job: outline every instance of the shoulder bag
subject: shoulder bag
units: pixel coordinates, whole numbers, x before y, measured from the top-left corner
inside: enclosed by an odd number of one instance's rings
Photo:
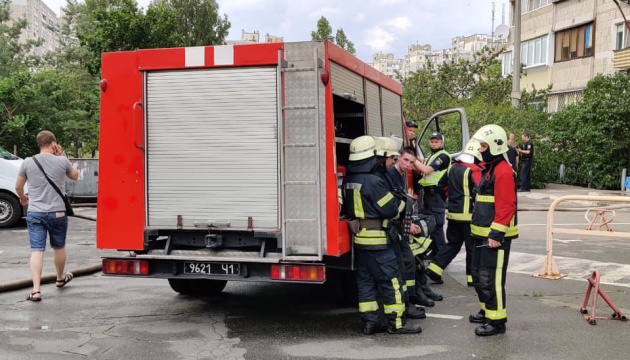
[[[43,168],[37,159],[33,156],[32,158],[45,177],[49,183],[64,201],[65,207],[66,216],[74,216],[74,212],[70,203],[66,195],[61,193],[60,189],[56,186],[52,180],[48,177]]]

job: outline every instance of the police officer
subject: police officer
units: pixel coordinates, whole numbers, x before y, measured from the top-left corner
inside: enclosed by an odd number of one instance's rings
[[[424,202],[424,208],[432,212],[436,218],[436,227],[431,236],[438,251],[446,244],[443,226],[445,223],[445,207],[446,209],[444,189],[438,186],[440,179],[445,175],[447,170],[451,164],[451,157],[444,149],[444,137],[442,133],[437,132],[430,135],[429,141],[432,154],[427,160],[426,165],[416,162],[416,165],[424,175],[418,182],[422,189]],[[443,281],[437,277],[433,278],[431,272],[426,274],[436,283],[443,283]]]
[[[476,201],[472,216],[471,231],[475,244],[472,267],[473,282],[479,298],[481,310],[468,318],[470,322],[484,324],[474,329],[477,336],[489,336],[505,332],[507,319],[505,286],[511,241],[518,237],[516,215],[517,207],[515,187],[515,174],[507,158],[507,137],[504,129],[497,125],[487,125],[478,130],[472,138],[480,142],[480,153],[485,164],[480,182]]]
[[[375,140],[369,136],[362,136],[353,140],[350,146],[349,164],[343,186],[344,192],[344,211],[351,219],[351,228],[357,262],[357,270],[359,310],[363,324],[363,333],[369,335],[383,331],[379,317],[379,305],[377,301],[378,287],[382,292],[384,312],[388,322],[387,332],[397,334],[421,333],[421,327],[405,321],[405,306],[403,302],[402,281],[395,254],[391,247],[391,242],[387,235],[384,221],[395,217],[401,212],[401,202],[391,193],[385,180],[374,172],[377,162],[375,155]]]
[[[439,250],[435,258],[426,268],[430,278],[442,281],[442,274],[444,270],[452,261],[460,251],[462,244],[465,244],[466,252],[466,272],[468,285],[472,287],[471,265],[474,246],[470,233],[470,225],[476,188],[480,181],[481,175],[481,169],[478,165],[481,159],[479,152],[480,143],[475,140],[471,140],[467,144],[463,153],[456,158],[444,177],[440,180],[448,190],[447,213],[448,225],[446,233],[447,244]]]
[[[415,258],[411,250],[408,239],[402,238],[403,232],[403,226],[402,221],[405,215],[404,209],[397,220],[391,221],[392,231],[392,248],[396,254],[399,270],[402,275],[404,282],[403,287],[403,300],[405,304],[407,318],[418,319],[426,318],[424,308],[417,308],[409,302],[409,289],[414,290],[416,285],[415,274]],[[406,202],[413,200],[403,194],[406,194],[404,180],[396,168],[395,161],[395,157],[400,156],[399,150],[403,142],[401,138],[395,138],[375,137],[377,158],[378,163],[375,172],[386,180],[391,192],[401,199],[406,208]],[[410,233],[416,233],[420,228],[412,223]],[[410,160],[408,154],[404,156],[404,160]]]

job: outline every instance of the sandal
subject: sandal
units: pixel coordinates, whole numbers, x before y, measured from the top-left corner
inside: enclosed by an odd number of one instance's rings
[[[33,292],[27,296],[26,300],[32,301],[34,302],[38,302],[42,300],[41,293],[40,291],[35,291],[37,292]],[[34,296],[37,294],[41,295],[37,297]]]
[[[57,288],[61,288],[63,287],[73,279],[73,274],[69,272],[68,271],[65,275],[64,273],[64,278],[60,280],[56,280],[56,286]]]

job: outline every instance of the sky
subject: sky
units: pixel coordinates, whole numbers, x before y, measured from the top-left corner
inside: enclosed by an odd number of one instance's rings
[[[393,53],[397,59],[407,54],[407,46],[414,44],[430,44],[433,50],[449,48],[453,37],[474,34],[492,34],[492,3],[495,2],[495,13],[494,28],[502,23],[502,8],[505,7],[505,22],[509,20],[509,2],[504,0],[255,0],[217,0],[220,15],[226,13],[231,26],[227,40],[240,40],[241,30],[249,32],[258,31],[262,40],[266,34],[284,37],[284,41],[301,41],[310,40],[311,31],[316,30],[316,22],[322,15],[328,19],[334,32],[339,28],[343,29],[348,39],[354,43],[358,57],[365,62],[372,62],[373,55],[377,53]],[[43,0],[51,9],[58,13],[61,6],[65,6],[66,0]],[[140,7],[146,8],[151,0],[136,0]]]

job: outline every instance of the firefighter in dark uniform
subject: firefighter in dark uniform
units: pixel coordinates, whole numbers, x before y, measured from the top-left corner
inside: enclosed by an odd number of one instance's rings
[[[435,258],[427,267],[427,272],[431,273],[430,278],[442,281],[442,273],[460,251],[462,244],[465,244],[466,254],[466,276],[468,285],[473,286],[471,267],[474,246],[470,231],[470,225],[477,186],[481,178],[481,169],[479,165],[481,158],[479,151],[480,143],[475,140],[471,140],[467,144],[463,154],[456,158],[444,177],[440,181],[448,190],[447,213],[448,225],[446,233],[447,244],[439,250]]]
[[[410,289],[415,291],[415,258],[411,250],[408,239],[403,239],[402,221],[405,215],[405,210],[403,210],[398,219],[392,221],[392,225],[396,233],[391,235],[397,238],[392,243],[392,248],[396,254],[399,270],[402,276],[404,282],[402,286],[403,292],[403,302],[405,303],[406,317],[413,319],[422,319],[427,317],[423,308],[418,308],[411,304],[409,294]],[[378,163],[375,172],[384,179],[385,179],[391,192],[407,205],[406,202],[411,200],[405,196],[404,180],[395,168],[395,157],[400,155],[399,150],[403,142],[401,138],[376,137],[375,139],[376,145],[376,154]],[[420,230],[417,225],[411,224],[410,234],[414,234]]]
[[[387,332],[398,334],[421,333],[421,327],[405,321],[405,306],[403,301],[402,280],[395,254],[387,233],[387,222],[399,215],[403,205],[390,191],[384,179],[374,173],[377,162],[375,155],[375,140],[369,136],[362,136],[353,140],[350,146],[349,164],[343,186],[344,192],[344,211],[350,218],[350,227],[353,234],[354,247],[357,261],[357,271],[359,310],[363,324],[363,334],[371,335],[384,330],[380,323],[379,312],[379,305],[377,301],[378,288],[381,288],[384,313],[388,322]]]
[[[531,173],[531,169],[534,152],[533,144],[528,133],[523,133],[522,138],[524,144],[522,149],[517,149],[518,154],[520,154],[521,160],[521,172],[520,185],[518,191],[526,192],[530,192]]]
[[[479,298],[481,310],[469,317],[470,322],[484,324],[474,329],[477,336],[488,336],[506,332],[507,318],[505,284],[511,244],[511,240],[518,237],[516,214],[517,208],[515,180],[515,174],[507,159],[507,137],[504,129],[497,125],[487,125],[478,130],[472,138],[482,143],[479,150],[485,164],[472,216],[471,231],[475,244],[472,268],[473,282]]]
[[[444,137],[441,133],[437,132],[430,135],[429,141],[432,154],[427,160],[426,164],[416,164],[423,175],[419,182],[421,188],[424,208],[432,212],[436,218],[436,227],[431,236],[438,251],[445,246],[446,242],[444,233],[445,215],[446,207],[444,189],[438,186],[441,178],[445,175],[447,170],[451,164],[451,158],[448,152],[444,150]],[[427,274],[435,283],[444,283],[439,277],[432,277],[434,273],[428,271]]]

